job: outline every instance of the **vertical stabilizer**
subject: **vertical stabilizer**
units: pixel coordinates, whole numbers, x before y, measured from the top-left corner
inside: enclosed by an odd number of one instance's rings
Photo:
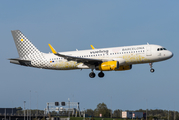
[[[20,58],[23,59],[37,59],[42,58],[42,53],[28,40],[26,36],[23,35],[21,31],[17,30],[12,30],[14,31],[11,31],[16,47]]]

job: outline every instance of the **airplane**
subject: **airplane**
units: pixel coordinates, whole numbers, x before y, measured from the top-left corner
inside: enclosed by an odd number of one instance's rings
[[[150,67],[150,71],[152,74],[155,70],[153,68],[153,63],[156,62],[163,61],[169,59],[173,57],[173,53],[165,48],[159,45],[150,44],[142,45],[129,46],[117,47],[96,49],[91,45],[92,49],[86,50],[80,50],[65,52],[56,52],[56,50],[49,44],[48,44],[52,52],[53,53],[44,53],[39,51],[28,39],[20,30],[14,30],[12,31],[11,32],[17,49],[19,56],[19,58],[15,58],[9,59],[11,64],[12,63],[20,65],[32,67],[46,69],[59,70],[90,69],[91,69],[91,71],[89,75],[90,78],[94,78],[96,75],[93,70],[101,71],[97,74],[100,78],[104,77],[104,75],[103,71],[121,71],[130,70],[132,69],[132,65],[137,64],[149,63]]]

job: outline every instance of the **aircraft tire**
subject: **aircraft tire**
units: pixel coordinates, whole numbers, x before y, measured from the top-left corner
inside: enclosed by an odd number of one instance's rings
[[[102,71],[98,73],[98,75],[100,78],[104,77],[104,73]]]
[[[91,72],[89,75],[90,78],[94,78],[96,76],[94,72]]]
[[[151,74],[152,73],[156,71],[154,69],[150,69]]]

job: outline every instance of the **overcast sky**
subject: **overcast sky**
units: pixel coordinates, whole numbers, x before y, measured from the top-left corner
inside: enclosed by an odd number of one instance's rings
[[[44,0],[38,1],[33,0],[29,1],[17,0],[19,1],[1,1],[0,8],[0,37],[1,41],[0,74],[1,79],[0,86],[0,107],[23,107],[23,101],[26,101],[26,108],[30,108],[30,95],[31,97],[31,108],[36,109],[38,100],[38,108],[44,109],[47,102],[66,101],[70,98],[70,101],[79,102],[81,110],[86,109],[95,109],[98,103],[104,102],[111,110],[120,109],[124,110],[151,109],[166,109],[179,111],[179,97],[178,93],[179,89],[178,57],[179,31],[179,1],[175,0],[171,1],[165,0],[152,0],[148,1],[138,0],[133,1],[125,0],[70,0],[48,1]],[[161,45],[174,53],[174,58],[163,62],[154,63],[155,73],[150,73],[150,66],[147,64],[137,65],[133,65],[132,70],[121,72],[105,72],[105,78],[96,77],[92,79],[88,77],[91,70],[82,70],[63,71],[45,70],[34,68],[26,67],[10,64],[8,58],[17,58],[18,54],[11,34],[11,30],[18,30],[23,32],[32,43],[41,51],[46,53],[51,52],[48,44],[49,42],[58,52],[89,49],[91,44],[96,48],[100,48],[147,44],[156,44]]]

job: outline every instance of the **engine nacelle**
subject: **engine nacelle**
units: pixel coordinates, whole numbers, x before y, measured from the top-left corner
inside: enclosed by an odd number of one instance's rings
[[[114,71],[120,71],[131,70],[132,69],[132,65],[123,65],[121,66],[117,69]]]
[[[121,71],[128,70],[132,69],[132,65],[120,65],[118,61],[106,61],[108,62],[104,62],[99,65],[100,66],[96,66],[96,70],[105,71],[113,71],[113,70],[117,71]]]
[[[108,62],[104,62],[100,64],[100,65],[96,67],[96,70],[106,71],[110,71],[119,69],[119,62],[117,61],[106,61]]]

